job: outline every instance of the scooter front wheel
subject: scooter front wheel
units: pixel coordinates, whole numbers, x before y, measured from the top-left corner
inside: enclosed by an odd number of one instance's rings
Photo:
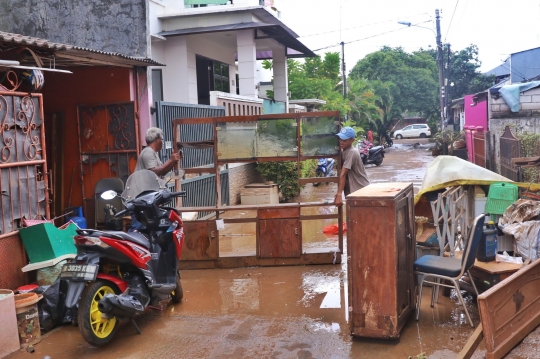
[[[78,316],[79,329],[84,340],[93,345],[99,346],[107,344],[114,336],[117,330],[119,322],[118,318],[114,317],[106,318],[98,308],[99,300],[108,294],[119,294],[120,292],[114,284],[107,281],[99,280],[89,284],[83,291],[79,305]]]
[[[184,293],[183,292],[182,283],[181,285],[180,271],[177,272],[176,281],[176,286],[175,290],[171,293],[172,301],[175,303],[180,303],[183,298]]]

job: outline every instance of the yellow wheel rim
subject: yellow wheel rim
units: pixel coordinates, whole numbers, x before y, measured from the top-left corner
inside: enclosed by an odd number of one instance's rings
[[[90,310],[90,325],[93,332],[96,337],[101,338],[105,338],[111,334],[115,326],[117,321],[116,317],[108,318],[103,317],[102,313],[98,308],[98,303],[101,298],[108,294],[115,294],[114,290],[108,286],[102,286],[96,292],[92,300]]]

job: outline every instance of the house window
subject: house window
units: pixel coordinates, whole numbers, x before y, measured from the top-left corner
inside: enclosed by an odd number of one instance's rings
[[[213,61],[214,83],[214,91],[220,91],[228,93],[230,91],[229,80],[229,65],[215,61]]]

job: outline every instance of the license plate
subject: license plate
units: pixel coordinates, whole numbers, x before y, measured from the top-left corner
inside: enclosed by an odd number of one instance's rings
[[[62,266],[61,277],[63,279],[68,279],[78,281],[92,281],[96,279],[98,271],[98,265],[76,264],[66,264]]]

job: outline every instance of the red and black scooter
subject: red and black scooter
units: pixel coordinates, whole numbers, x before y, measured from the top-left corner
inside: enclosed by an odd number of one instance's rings
[[[78,234],[74,239],[78,254],[76,258],[62,268],[61,279],[67,281],[66,306],[72,308],[78,304],[78,324],[83,338],[89,343],[95,345],[104,345],[112,339],[116,332],[121,319],[131,320],[140,334],[139,329],[133,320],[134,316],[144,312],[146,308],[153,306],[161,309],[161,305],[171,299],[175,302],[181,301],[183,294],[178,266],[184,238],[183,225],[179,211],[164,205],[177,197],[185,196],[185,192],[171,192],[164,188],[164,184],[153,172],[145,170],[133,173],[126,182],[126,190],[122,193],[125,209],[116,213],[115,218],[128,214],[134,214],[136,219],[145,227],[138,232],[105,231],[86,229],[77,230]],[[105,199],[111,199],[118,195],[113,191],[107,191],[101,197]]]

